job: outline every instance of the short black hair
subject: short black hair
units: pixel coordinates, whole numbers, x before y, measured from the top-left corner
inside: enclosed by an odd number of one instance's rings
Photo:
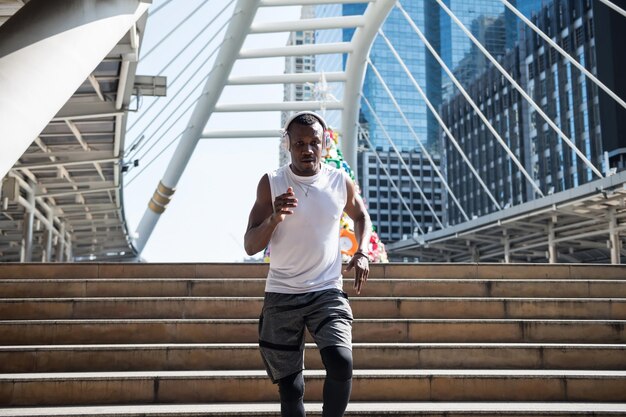
[[[322,126],[323,130],[325,127],[321,120],[313,115],[308,113],[306,113],[298,116],[291,121],[287,127],[287,131],[293,124],[297,124],[307,126],[311,126],[317,123],[318,123]]]

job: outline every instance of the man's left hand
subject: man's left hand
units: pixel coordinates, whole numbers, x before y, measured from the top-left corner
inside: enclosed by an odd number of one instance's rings
[[[346,269],[344,270],[344,274],[349,272],[353,268],[355,269],[355,273],[354,288],[359,295],[361,291],[367,280],[369,273],[369,258],[365,253],[361,252],[356,252],[348,264]]]

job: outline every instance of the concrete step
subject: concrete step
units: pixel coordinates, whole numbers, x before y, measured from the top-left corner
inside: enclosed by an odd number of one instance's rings
[[[79,405],[172,403],[241,402],[277,402],[277,389],[263,371],[191,371],[72,373],[17,374],[0,374],[0,404],[7,406]],[[403,369],[399,370],[355,370],[351,400],[358,401],[575,401],[626,402],[626,371],[564,371],[542,370],[424,370]],[[321,401],[324,371],[305,371],[307,400]]]
[[[53,279],[61,277],[71,279],[114,278],[245,278],[261,278],[267,276],[268,264],[260,263],[256,264],[228,263],[199,264],[187,263],[139,263],[135,264],[119,263],[62,263],[58,264],[26,263],[0,264],[0,279]],[[564,270],[560,274],[567,274]]]
[[[612,298],[482,298],[449,297],[445,298],[421,297],[352,297],[351,303],[355,317],[366,318],[492,318],[598,319],[619,320],[626,319],[626,299]],[[52,299],[32,298],[0,299],[0,316],[4,319],[38,319],[143,318],[150,319],[205,318],[242,319],[259,317],[263,303],[263,297],[118,297],[114,298],[62,298]]]
[[[43,298],[66,297],[219,297],[227,296],[236,297],[263,297],[265,278],[257,278],[239,279],[235,278],[215,279],[208,278],[192,279],[172,279],[127,278],[125,279],[28,279],[0,280],[0,298]],[[424,278],[404,279],[374,279],[369,279],[364,291],[363,296],[402,297],[520,297],[535,298],[540,297],[626,298],[626,280],[605,280],[571,279],[567,280],[523,279],[428,279]],[[354,295],[352,279],[344,279],[344,288],[350,295]]]
[[[542,320],[520,319],[355,319],[353,327],[353,341],[372,343],[386,342],[391,343],[518,343],[522,342],[555,343],[626,343],[626,320]],[[0,345],[21,345],[138,343],[256,343],[258,336],[257,330],[258,320],[250,319],[231,320],[227,319],[138,319],[82,320],[0,320]]]
[[[268,264],[219,263],[211,264],[196,264],[184,263],[180,264],[164,263],[135,264],[99,263],[49,264],[34,263],[30,264],[0,264],[0,279],[51,279],[61,277],[75,279],[108,278],[262,278],[267,276]],[[404,278],[451,279],[585,279],[596,280],[617,279],[622,280],[626,279],[625,267],[621,265],[574,264],[499,264],[477,263],[458,264],[444,263],[440,264],[432,263],[418,264],[390,263],[371,265],[370,278]]]
[[[401,417],[466,417],[470,416],[491,417],[552,417],[575,416],[612,417],[626,415],[626,403],[589,403],[541,402],[425,402],[358,402],[354,401],[349,404],[345,415],[352,417],[377,417],[389,415]],[[0,417],[153,417],[205,417],[209,416],[230,417],[247,417],[251,416],[280,417],[279,405],[275,403],[219,403],[217,404],[170,404],[80,407],[12,408],[0,408]],[[322,403],[305,402],[305,408],[308,416],[321,416]]]
[[[562,344],[517,344],[513,343],[475,344],[357,343],[353,346],[354,365],[356,369],[523,369],[626,370],[626,345]],[[264,370],[257,343],[242,344],[191,344],[93,345],[11,346],[0,347],[0,373],[47,372],[157,371],[176,370]],[[324,369],[315,344],[306,344],[305,364],[307,369]]]
[[[354,334],[355,384],[348,416],[487,416],[626,415],[626,268],[622,266],[578,265],[391,264],[374,266],[363,296],[354,296],[350,278],[345,283],[355,313]],[[0,417],[8,415],[191,416],[278,416],[277,389],[264,374],[257,346],[257,319],[261,305],[268,265],[216,264],[128,264],[0,265],[0,408]],[[316,348],[309,343],[305,359],[309,415],[319,416],[323,376],[322,365]]]

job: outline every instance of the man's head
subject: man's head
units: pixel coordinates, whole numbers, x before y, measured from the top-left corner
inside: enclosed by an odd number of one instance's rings
[[[284,130],[284,136],[286,144],[291,155],[292,165],[292,169],[297,175],[309,176],[319,172],[320,168],[322,151],[325,146],[325,133],[326,125],[324,119],[312,112],[303,112],[295,115],[287,121]]]

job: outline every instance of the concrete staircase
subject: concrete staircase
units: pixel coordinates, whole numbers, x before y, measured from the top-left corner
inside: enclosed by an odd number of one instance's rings
[[[435,264],[409,265],[373,265],[370,281],[361,297],[353,294],[350,280],[345,280],[356,319],[353,326],[355,373],[352,399],[347,416],[561,416],[565,415],[626,416],[626,267],[602,265],[563,265]],[[0,266],[0,416],[278,416],[277,389],[266,378],[257,348],[257,318],[260,311],[267,265],[240,264],[5,264]],[[314,345],[307,345],[306,398],[309,415],[321,415],[322,365]]]

